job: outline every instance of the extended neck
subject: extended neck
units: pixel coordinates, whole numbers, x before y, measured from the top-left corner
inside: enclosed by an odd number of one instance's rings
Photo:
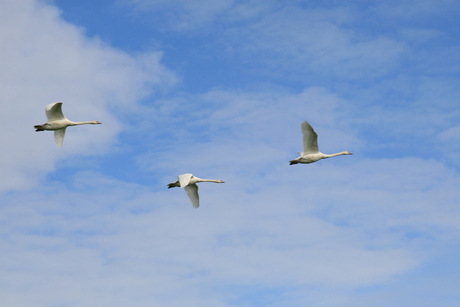
[[[342,155],[350,155],[351,153],[347,151],[343,151],[345,152],[341,152],[333,154],[326,154],[325,153],[324,158],[328,158]]]
[[[210,182],[219,183],[223,183],[223,182],[222,180],[206,179],[200,179],[196,181],[199,182]]]
[[[72,126],[77,125],[92,124],[101,124],[100,122],[96,121],[85,121],[83,122],[71,122],[71,124]]]

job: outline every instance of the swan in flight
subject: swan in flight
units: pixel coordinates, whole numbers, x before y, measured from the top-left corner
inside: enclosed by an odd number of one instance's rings
[[[67,127],[71,126],[87,124],[102,124],[97,121],[73,122],[67,119],[64,115],[62,111],[62,102],[55,102],[57,103],[48,104],[45,109],[48,122],[44,124],[34,126],[37,132],[42,131],[49,130],[54,131],[54,136],[57,147],[62,147],[66,130]]]
[[[220,180],[206,179],[202,179],[195,176],[192,174],[188,173],[177,176],[178,180],[172,183],[168,183],[168,189],[175,187],[180,187],[184,188],[194,208],[199,208],[199,202],[198,185],[195,183],[202,182],[207,182],[224,183],[224,181]]]
[[[320,160],[341,155],[352,155],[352,153],[345,151],[334,154],[324,154],[320,152],[318,148],[317,137],[318,136],[311,125],[305,120],[301,125],[301,129],[303,136],[303,152],[298,153],[302,156],[290,161],[290,165],[301,163],[306,164],[313,163]]]

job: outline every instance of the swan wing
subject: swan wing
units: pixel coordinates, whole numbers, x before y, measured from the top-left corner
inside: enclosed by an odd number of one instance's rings
[[[181,187],[183,188],[187,186],[190,182],[190,180],[193,176],[192,174],[186,173],[188,174],[184,174],[177,176],[179,180],[180,186]]]
[[[48,122],[65,119],[65,116],[63,115],[62,108],[62,102],[55,102],[57,103],[48,104],[46,107],[46,114],[48,121]]]
[[[189,184],[184,188],[194,208],[198,208],[199,206],[199,202],[198,185],[196,184]]]
[[[303,154],[317,153],[319,152],[317,140],[317,134],[314,130],[312,126],[306,121],[305,121],[301,124],[301,128],[303,136]]]
[[[58,147],[62,147],[65,135],[66,129],[67,128],[62,128],[64,129],[55,130],[54,133],[54,137],[56,144]]]

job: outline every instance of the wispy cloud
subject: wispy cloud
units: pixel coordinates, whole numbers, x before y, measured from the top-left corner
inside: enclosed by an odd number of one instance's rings
[[[234,0],[218,0],[210,2],[201,0],[197,1],[175,0],[171,1],[157,0],[129,0],[122,4],[129,6],[133,10],[143,14],[151,12],[157,13],[159,17],[157,21],[153,21],[162,29],[165,30],[173,28],[175,30],[191,32],[198,29],[200,30],[204,29],[219,18],[219,15],[226,11],[233,6]]]
[[[240,28],[239,27],[229,30],[224,37],[228,51],[237,55],[247,65],[254,61],[259,65],[263,64],[268,69],[283,74],[307,75],[326,76],[330,78],[341,78],[346,77],[350,79],[378,77],[392,70],[407,50],[405,44],[388,37],[376,37],[370,38],[360,35],[359,31],[351,31],[344,28],[341,21],[337,22],[336,12],[326,12],[322,10],[303,10],[296,7],[289,7],[265,15],[258,21]],[[234,47],[236,42],[240,43],[243,47]],[[352,18],[348,23],[352,26],[354,21]],[[344,11],[343,15],[353,13]]]

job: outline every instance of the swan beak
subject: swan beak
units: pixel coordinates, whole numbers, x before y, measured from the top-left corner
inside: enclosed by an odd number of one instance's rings
[[[221,183],[225,183],[225,182],[221,180]]]
[[[103,124],[101,122],[97,121],[96,120],[96,124]]]

